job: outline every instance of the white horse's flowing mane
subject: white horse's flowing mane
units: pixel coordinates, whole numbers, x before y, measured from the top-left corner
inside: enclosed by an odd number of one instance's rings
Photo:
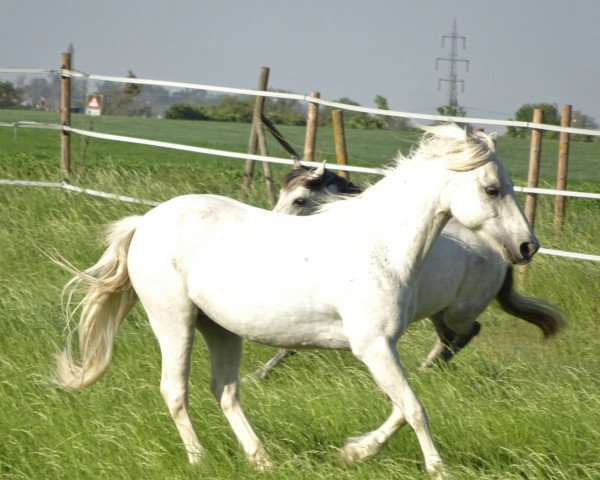
[[[403,162],[418,158],[425,160],[433,160],[437,159],[444,160],[448,169],[456,172],[472,170],[485,164],[492,158],[495,152],[495,133],[487,135],[481,132],[471,132],[454,124],[445,124],[435,126],[421,127],[425,132],[418,145],[409,157],[405,157],[400,153],[396,159],[396,164],[391,170],[398,168]]]
[[[492,133],[488,135],[482,132],[472,132],[455,124],[443,124],[441,125],[420,127],[425,132],[417,146],[413,149],[408,157],[398,153],[393,164],[385,170],[385,176],[390,177],[401,173],[404,168],[409,168],[419,162],[441,161],[446,169],[458,172],[463,172],[475,169],[489,162],[495,156],[495,144],[496,134]],[[370,194],[370,185],[365,185],[365,191],[357,196],[353,196],[341,194],[332,194],[329,201],[318,208],[315,213],[320,213],[339,208],[351,208],[346,205]]]

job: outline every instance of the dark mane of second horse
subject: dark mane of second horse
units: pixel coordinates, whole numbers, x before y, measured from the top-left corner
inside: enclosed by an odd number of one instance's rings
[[[337,193],[344,194],[353,195],[361,193],[362,189],[347,179],[339,176],[328,170],[324,171],[323,175],[309,175],[317,170],[313,167],[301,166],[295,168],[287,173],[282,180],[282,189],[287,189],[299,182],[305,187],[311,190],[317,190],[324,187],[326,188],[335,185],[337,188]]]

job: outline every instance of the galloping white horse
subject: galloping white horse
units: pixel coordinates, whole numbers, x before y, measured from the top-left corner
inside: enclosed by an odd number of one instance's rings
[[[558,332],[565,322],[561,312],[550,304],[542,300],[521,295],[513,289],[513,270],[503,259],[503,255],[476,233],[463,226],[454,219],[450,220],[434,243],[425,262],[419,282],[414,320],[428,317],[433,322],[438,338],[436,343],[420,367],[425,368],[439,361],[447,362],[479,333],[481,326],[476,319],[488,306],[495,297],[505,312],[538,326],[547,338]],[[340,198],[340,195],[356,195],[362,191],[358,186],[326,169],[324,163],[318,168],[308,168],[295,161],[294,168],[285,175],[282,181],[279,199],[272,211],[294,215],[311,215],[318,211],[324,204]],[[256,378],[265,378],[272,369],[285,358],[296,352],[289,349],[280,349],[268,362],[252,375]]]
[[[57,381],[66,388],[79,388],[93,384],[107,369],[118,326],[139,297],[162,350],[161,392],[181,436],[191,463],[200,462],[204,453],[188,416],[188,378],[194,329],[200,330],[209,348],[212,367],[211,388],[249,461],[259,469],[270,467],[271,460],[244,415],[239,402],[238,378],[243,338],[276,346],[349,349],[367,368],[393,404],[391,416],[376,430],[349,440],[340,453],[347,462],[369,458],[380,450],[388,438],[407,422],[416,433],[429,472],[437,478],[444,478],[443,462],[433,440],[426,412],[410,387],[401,366],[396,344],[414,314],[419,274],[431,246],[451,216],[469,228],[489,237],[510,263],[527,263],[540,246],[516,201],[510,179],[495,154],[492,137],[482,133],[470,133],[454,125],[430,127],[412,157],[400,159],[381,181],[354,199],[331,203],[321,214],[305,217],[279,214],[251,207],[230,199],[209,195],[187,195],[165,202],[143,216],[129,217],[113,224],[108,236],[108,248],[97,263],[84,272],[76,272],[65,293],[81,284],[87,286],[79,324],[81,362],[75,363],[69,346],[59,356]],[[339,264],[335,283],[327,274],[332,262]]]

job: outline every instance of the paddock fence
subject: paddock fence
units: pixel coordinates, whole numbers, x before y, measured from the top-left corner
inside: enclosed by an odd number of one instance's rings
[[[367,114],[402,118],[411,120],[437,122],[453,122],[463,124],[514,127],[529,129],[533,132],[550,131],[559,132],[567,137],[571,134],[593,136],[600,136],[600,130],[585,129],[544,124],[538,121],[529,122],[468,117],[457,117],[396,111],[350,105],[323,99],[317,94],[299,94],[217,86],[191,83],[90,74],[71,69],[68,54],[63,54],[62,69],[10,68],[0,68],[0,73],[21,74],[45,74],[58,75],[62,78],[61,99],[61,124],[54,124],[30,122],[0,122],[0,127],[13,128],[26,128],[56,130],[61,136],[61,171],[68,174],[69,138],[71,134],[111,141],[129,143],[190,152],[245,161],[293,165],[293,159],[221,150],[98,132],[70,127],[70,79],[75,78],[84,78],[88,80],[200,90],[225,94],[294,100],[302,102],[309,106],[321,106]],[[16,179],[0,179],[0,185],[61,189],[109,199],[152,206],[157,205],[155,201],[124,196],[71,185],[67,180],[68,176],[64,174],[65,179],[61,182],[44,182]],[[515,191],[524,193],[530,198],[535,198],[537,194],[600,200],[600,193],[580,192],[559,189],[537,188],[537,179],[529,178],[527,187],[515,186]],[[541,248],[539,253],[560,257],[587,261],[600,262],[600,255]],[[382,175],[383,169],[346,165],[336,165],[334,169],[347,172]],[[302,164],[318,167],[320,163],[304,160]],[[530,168],[532,159],[535,155],[530,155]]]

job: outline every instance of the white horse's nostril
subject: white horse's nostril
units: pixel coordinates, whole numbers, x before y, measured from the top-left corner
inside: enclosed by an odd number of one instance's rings
[[[525,242],[520,245],[519,250],[524,260],[530,260],[537,251],[539,249],[539,245],[536,241],[535,243],[531,242]]]

